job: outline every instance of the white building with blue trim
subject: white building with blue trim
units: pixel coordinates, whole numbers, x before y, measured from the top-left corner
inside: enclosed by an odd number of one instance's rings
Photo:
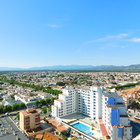
[[[130,122],[129,118],[127,114],[127,107],[125,105],[122,97],[118,96],[118,94],[114,92],[106,92],[106,90],[103,94],[102,99],[102,119],[107,131],[109,136],[110,136],[111,140],[131,140],[132,136],[132,127],[130,126]]]

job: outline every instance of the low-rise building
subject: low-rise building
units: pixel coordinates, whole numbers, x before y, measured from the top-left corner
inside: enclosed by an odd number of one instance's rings
[[[40,126],[40,114],[36,109],[30,108],[26,110],[20,112],[20,118],[19,122],[21,130],[25,131],[29,130],[34,129]]]
[[[10,98],[8,99],[4,99],[2,102],[3,106],[9,105],[13,106],[12,105],[16,104],[20,104],[23,103],[19,100],[16,100],[16,101]]]

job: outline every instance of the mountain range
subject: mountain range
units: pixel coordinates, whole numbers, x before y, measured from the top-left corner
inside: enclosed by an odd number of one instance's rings
[[[48,70],[52,70],[57,71],[55,70],[62,71],[74,70],[77,71],[75,70],[79,71],[77,70],[89,71],[87,70],[92,71],[116,71],[114,70],[119,71],[119,70],[122,71],[140,71],[140,64],[136,64],[136,65],[123,66],[107,65],[101,65],[97,66],[89,65],[62,65],[48,66],[40,67],[24,68],[16,68],[4,67],[0,67],[0,71],[37,71],[41,70],[39,71]]]

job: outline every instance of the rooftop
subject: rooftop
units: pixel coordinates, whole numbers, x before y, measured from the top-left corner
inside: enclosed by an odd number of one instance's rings
[[[42,140],[43,136],[42,134],[38,134],[38,136],[37,134],[35,138],[38,139]]]
[[[49,122],[49,123],[56,127],[56,128],[59,132],[63,132],[63,131],[67,130],[67,128],[56,121],[51,119],[47,121]]]
[[[46,132],[44,135],[43,140],[61,140],[59,137],[49,132]]]
[[[55,101],[63,102],[65,101],[58,99]]]
[[[25,116],[28,116],[36,113],[40,113],[36,110],[37,109],[31,108],[28,109],[20,112]]]

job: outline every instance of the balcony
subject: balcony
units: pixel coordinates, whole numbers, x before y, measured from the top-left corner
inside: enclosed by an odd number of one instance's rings
[[[41,124],[39,123],[37,124],[35,125],[37,126]]]
[[[30,129],[30,126],[26,127],[24,128],[26,129]]]
[[[26,122],[23,124],[27,125],[31,123],[30,122]]]
[[[40,119],[40,117],[36,117],[35,119],[38,120],[36,119]]]
[[[34,116],[36,117],[40,117],[40,114],[36,115]]]
[[[36,119],[38,120],[35,120],[35,122],[40,122],[40,119]]]
[[[27,127],[31,124],[27,123],[29,124],[25,124],[26,128]]]
[[[26,118],[23,119],[25,120],[30,120],[30,118],[28,117]]]

